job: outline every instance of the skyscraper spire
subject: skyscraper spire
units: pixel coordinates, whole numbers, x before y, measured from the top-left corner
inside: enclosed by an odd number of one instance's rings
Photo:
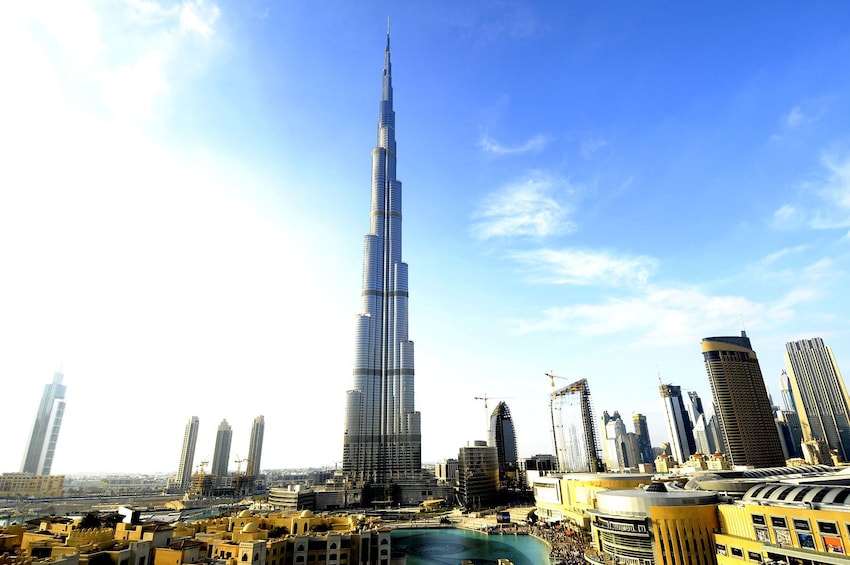
[[[362,288],[361,292],[362,308],[357,321],[352,389],[347,392],[344,436],[343,471],[356,480],[375,485],[386,485],[395,480],[417,478],[421,470],[421,445],[420,414],[414,410],[414,378],[413,343],[408,338],[408,267],[401,258],[402,184],[396,177],[396,149],[389,41],[388,35],[382,81],[382,91],[377,128],[377,144],[372,150],[372,168],[370,230],[364,240]]]

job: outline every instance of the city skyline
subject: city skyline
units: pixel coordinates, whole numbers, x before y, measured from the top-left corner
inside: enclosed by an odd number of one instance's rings
[[[416,342],[416,409],[422,412],[422,461],[451,457],[466,440],[487,434],[477,397],[508,398],[522,456],[552,452],[548,370],[574,383],[585,378],[594,392],[594,409],[644,414],[654,444],[667,440],[656,374],[707,400],[711,393],[699,352],[700,338],[748,330],[775,402],[786,342],[819,336],[832,345],[838,366],[850,359],[850,308],[841,297],[850,274],[850,138],[842,125],[850,121],[850,46],[845,29],[850,7],[838,2],[794,6],[586,5],[533,2],[362,4],[335,1],[318,6],[208,1],[97,3],[77,0],[53,6],[15,4],[0,20],[0,59],[15,79],[0,94],[5,165],[0,170],[4,278],[0,283],[0,378],[16,388],[8,419],[29,426],[45,380],[59,365],[72,385],[51,472],[175,471],[186,419],[200,417],[196,461],[212,459],[216,423],[226,414],[242,457],[255,415],[266,414],[263,468],[340,465],[346,389],[351,389],[352,337],[360,301],[353,289],[362,279],[363,192],[375,124],[376,86],[388,15],[392,21],[400,171],[405,188],[404,259],[411,263],[410,337]],[[103,421],[113,411],[156,418],[145,429],[163,443],[130,442]],[[26,431],[11,436],[12,472],[26,449]],[[108,449],[100,458],[87,455],[93,429]],[[293,433],[293,421],[310,425],[310,433]]]

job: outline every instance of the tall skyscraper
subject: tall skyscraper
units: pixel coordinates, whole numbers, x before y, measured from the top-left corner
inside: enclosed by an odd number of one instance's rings
[[[798,413],[804,441],[817,440],[824,440],[829,448],[837,450],[843,461],[850,462],[850,399],[831,348],[825,345],[821,338],[816,338],[794,341],[786,343],[785,361]]]
[[[779,412],[779,418],[784,425],[784,427],[780,425],[780,435],[787,452],[789,458],[803,458],[803,453],[802,448],[803,436],[802,427],[793,394],[791,382],[786,370],[782,370],[780,376],[780,390],[783,401],[784,409]]]
[[[402,261],[402,184],[396,177],[396,149],[389,39],[388,33],[377,132],[377,145],[372,149],[370,230],[364,241],[362,289],[362,311],[357,320],[352,389],[346,392],[342,467],[345,474],[362,483],[378,486],[405,479],[419,479],[421,471],[421,438],[420,415],[414,408],[414,343],[408,339],[408,265]]]
[[[733,466],[751,466],[756,468],[785,466],[785,462],[778,431],[773,418],[771,403],[762,376],[759,363],[746,332],[742,331],[740,336],[704,338],[701,343],[704,361],[712,392],[721,435],[727,458]]]
[[[634,448],[637,444],[636,437],[632,440],[618,411],[614,411],[611,415],[605,410],[601,419],[602,423],[602,441],[606,467],[609,472],[626,470],[637,467],[638,457]]]
[[[661,383],[659,375],[659,389],[663,401],[672,455],[678,463],[685,463],[696,450],[692,425],[685,404],[680,386]]]
[[[688,397],[689,401],[686,406],[692,425],[692,433],[694,441],[695,451],[705,455],[709,455],[714,453],[716,449],[713,439],[709,431],[707,418],[704,411],[702,401],[697,392],[693,391],[688,391]]]
[[[510,412],[506,403],[502,400],[491,414],[488,444],[497,448],[500,484],[502,488],[506,488],[517,485],[517,448],[515,431]]]
[[[633,418],[634,431],[637,437],[640,462],[645,463],[653,463],[654,459],[651,441],[649,435],[648,427],[645,415],[638,413],[634,413]]]
[[[232,437],[232,428],[224,418],[217,429],[214,453],[210,475],[217,477],[223,477],[227,475],[228,471]]]
[[[587,379],[582,379],[552,393],[550,400],[550,410],[552,420],[555,452],[561,472],[602,472],[604,468],[601,458]]]
[[[178,469],[177,478],[179,481],[179,488],[184,492],[190,488],[192,483],[192,474],[194,457],[199,427],[199,420],[197,416],[192,416],[185,428],[180,461]]]
[[[62,372],[55,372],[52,383],[45,385],[44,390],[25,453],[20,472],[38,475],[49,475],[51,470],[57,441],[65,408],[65,396],[66,388],[62,383],[63,376]]]
[[[251,432],[249,450],[247,462],[246,475],[250,477],[255,477],[260,475],[260,465],[262,452],[264,431],[264,417],[261,415],[254,419]]]

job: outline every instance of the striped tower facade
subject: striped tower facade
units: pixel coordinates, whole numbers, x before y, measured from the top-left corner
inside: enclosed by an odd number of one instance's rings
[[[419,478],[421,466],[421,443],[420,414],[414,409],[414,347],[408,336],[408,265],[402,261],[402,184],[396,177],[396,149],[389,34],[386,47],[376,145],[372,151],[371,211],[370,232],[365,236],[363,257],[362,310],[357,319],[352,389],[347,392],[344,436],[343,471],[353,479],[367,483],[385,485],[397,480]]]

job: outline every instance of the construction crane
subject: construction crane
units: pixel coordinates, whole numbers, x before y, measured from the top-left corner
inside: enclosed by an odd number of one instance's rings
[[[555,379],[567,380],[567,378],[555,375],[552,371],[545,373],[545,376],[549,377],[551,381],[551,385],[554,392],[555,384]]]
[[[205,468],[208,463],[208,460],[202,460],[198,466],[198,472],[195,477],[196,483],[193,488],[194,494],[200,495],[204,495],[204,484]]]
[[[237,464],[237,470],[236,474],[237,478],[240,474],[241,470],[241,464],[246,461],[247,461],[247,458],[242,458],[240,459],[238,454],[235,456],[237,457],[234,462]]]
[[[486,393],[482,396],[475,396],[474,399],[479,400],[484,400],[484,406],[485,410],[489,415],[488,406],[488,400],[503,400],[512,398],[510,397],[489,397]]]

